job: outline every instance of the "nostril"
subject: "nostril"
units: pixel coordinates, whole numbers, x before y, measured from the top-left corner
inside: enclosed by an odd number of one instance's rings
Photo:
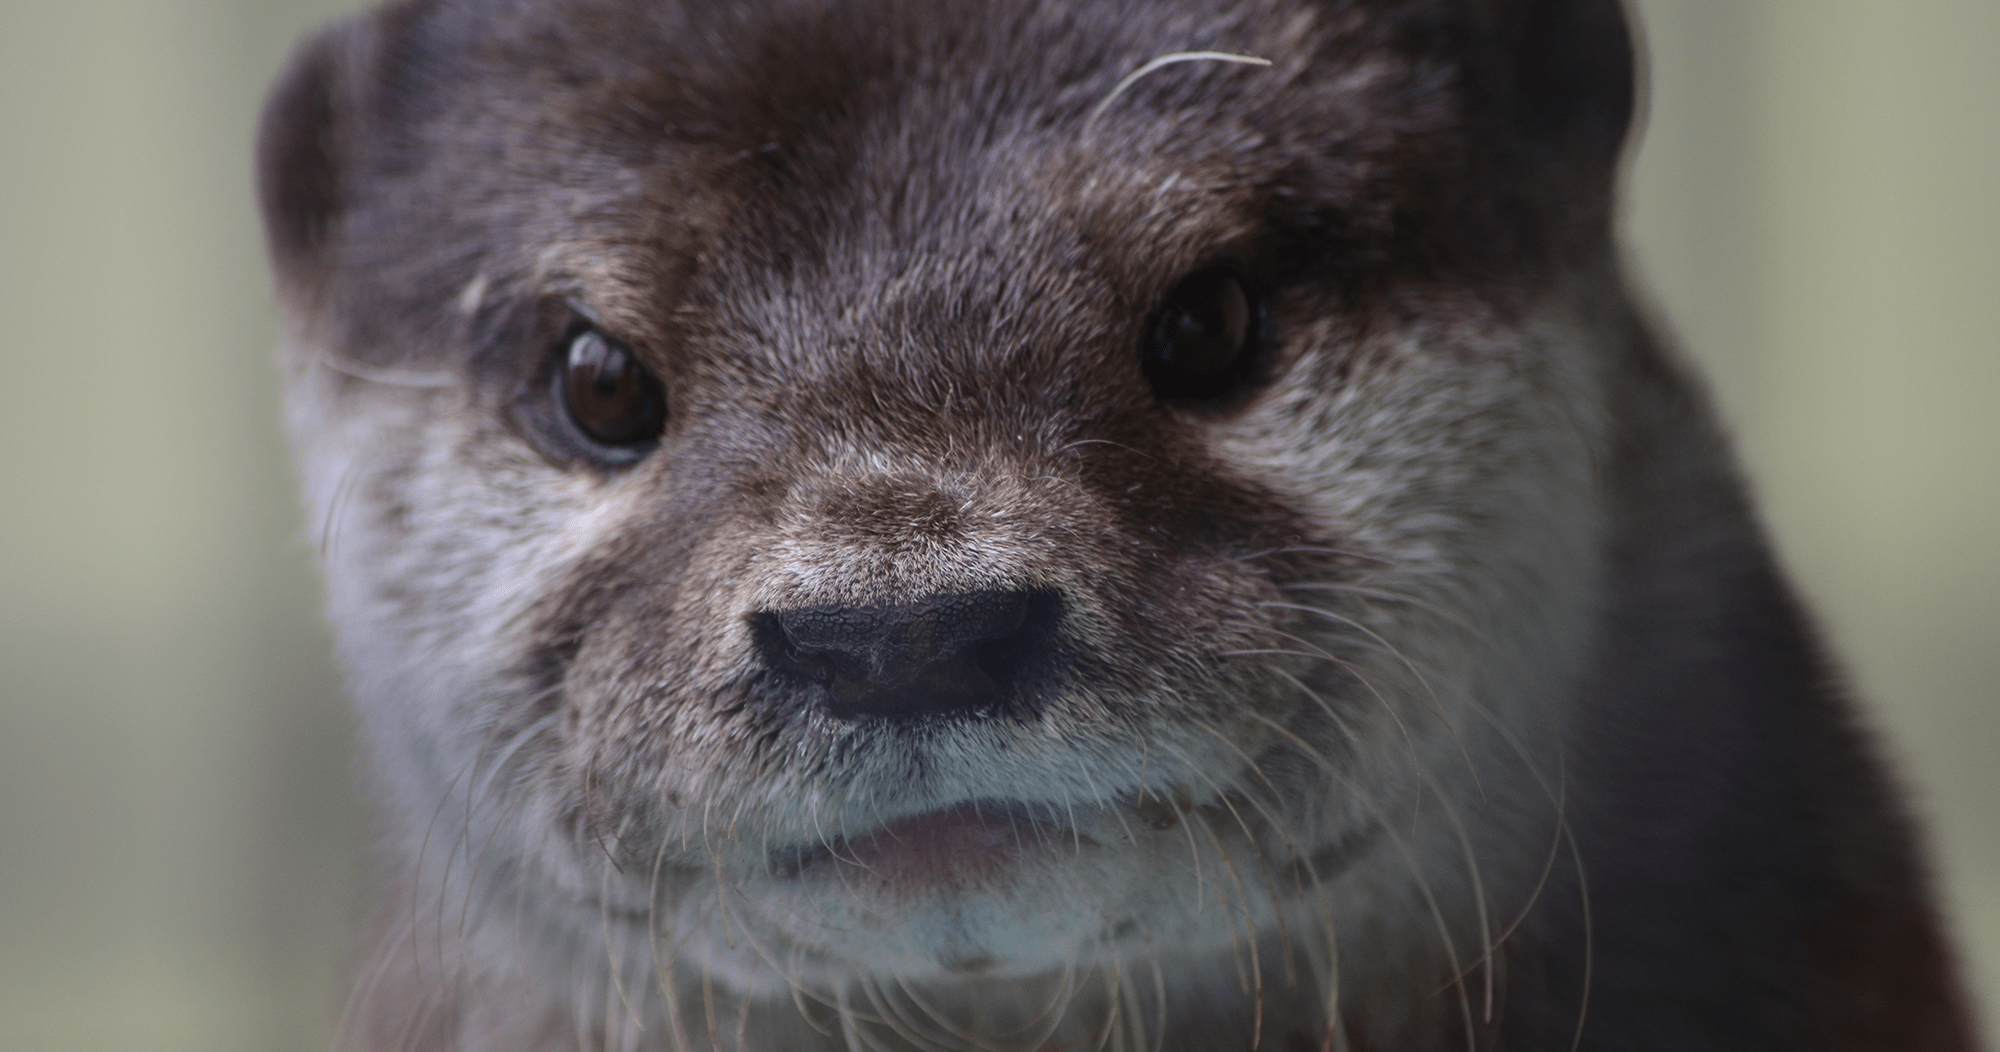
[[[821,606],[760,612],[752,618],[753,634],[769,668],[805,687],[818,688],[827,708],[842,716],[914,716],[997,708],[1009,701],[1022,674],[1050,644],[1060,613],[1060,601],[1054,592],[988,591],[937,595],[912,605],[855,607]]]
[[[1046,646],[1052,637],[1060,614],[1060,602],[1054,592],[1020,593],[1024,600],[1011,630],[988,638],[977,647],[976,664],[988,677],[1001,684],[1010,683]]]
[[[856,668],[851,656],[829,651],[825,648],[801,642],[787,626],[784,614],[766,611],[753,615],[751,621],[753,639],[767,666],[781,671],[787,675],[816,685],[829,686],[837,679],[865,673],[865,669]]]

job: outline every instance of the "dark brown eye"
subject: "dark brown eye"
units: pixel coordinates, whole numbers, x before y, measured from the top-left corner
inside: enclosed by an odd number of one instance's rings
[[[1226,267],[1213,267],[1184,278],[1166,297],[1146,333],[1142,348],[1142,369],[1158,397],[1169,400],[1209,400],[1232,392],[1247,375],[1255,362],[1260,322],[1256,303],[1234,272]]]
[[[626,451],[658,439],[666,417],[665,395],[661,384],[628,350],[594,328],[584,328],[571,337],[558,370],[558,393],[570,419],[585,436],[596,443]]]

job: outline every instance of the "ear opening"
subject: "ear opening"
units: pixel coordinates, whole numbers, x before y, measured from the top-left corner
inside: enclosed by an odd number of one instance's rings
[[[268,95],[260,119],[256,149],[257,189],[269,257],[281,287],[310,286],[324,270],[328,249],[344,205],[344,169],[352,152],[357,111],[356,85],[365,62],[372,24],[358,20],[330,26],[298,49]]]

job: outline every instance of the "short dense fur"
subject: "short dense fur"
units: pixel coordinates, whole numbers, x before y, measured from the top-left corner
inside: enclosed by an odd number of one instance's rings
[[[1609,231],[1613,175],[1633,105],[1631,43],[1612,0],[1175,0],[1171,3],[564,0],[414,0],[333,29],[303,49],[266,109],[259,162],[270,250],[287,316],[292,420],[385,820],[374,940],[342,1037],[354,1049],[1277,1049],[1960,1050],[1973,1047],[1909,826],[1762,539],[1699,391],[1647,336],[1623,290]],[[769,610],[903,604],[996,588],[1060,597],[1047,659],[1000,711],[908,723],[818,709],[773,677],[755,636]],[[1138,348],[1153,305],[1184,275],[1225,260],[1262,293],[1270,348],[1241,392],[1208,404],[1162,403],[1141,374]],[[666,433],[635,465],[598,464],[563,437],[550,357],[580,318],[628,343],[669,391]],[[971,804],[1018,809],[1031,846],[1010,863],[921,888],[839,862],[840,850],[888,824]],[[1270,62],[1182,61],[1112,89],[1157,56],[1210,49]]]

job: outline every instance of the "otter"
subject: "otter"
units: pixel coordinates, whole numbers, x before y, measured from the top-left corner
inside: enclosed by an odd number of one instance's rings
[[[286,330],[288,412],[382,820],[370,935],[340,1040],[366,1050],[1343,1050],[1971,1050],[1975,1044],[1913,826],[1762,533],[1700,386],[1634,309],[1613,239],[1614,178],[1635,106],[1634,43],[1616,0],[753,0],[399,0],[306,43],[272,93],[260,125],[260,199]]]

